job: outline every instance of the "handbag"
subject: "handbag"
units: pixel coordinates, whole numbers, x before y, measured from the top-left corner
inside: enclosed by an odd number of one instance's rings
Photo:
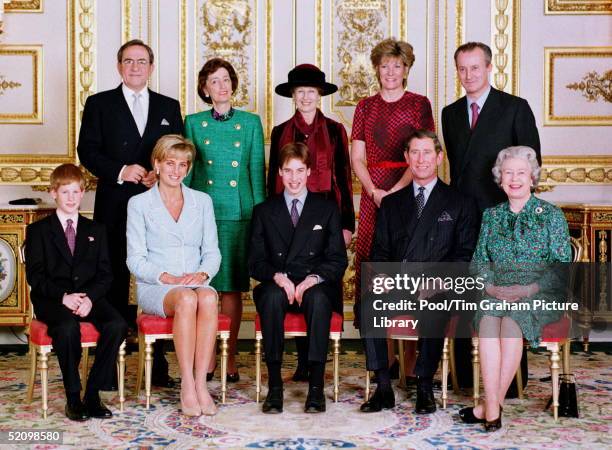
[[[579,418],[579,410],[577,390],[575,378],[574,374],[560,374],[559,379],[560,383],[559,388],[559,402],[558,415],[561,417],[568,417]],[[552,404],[552,396],[548,402],[545,409],[548,409]]]

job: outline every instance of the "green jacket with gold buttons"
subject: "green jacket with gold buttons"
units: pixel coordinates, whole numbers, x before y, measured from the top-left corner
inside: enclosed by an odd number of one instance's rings
[[[193,142],[196,148],[196,155],[190,172],[183,182],[187,186],[209,194],[213,201],[216,220],[250,220],[253,207],[265,199],[265,156],[262,125],[258,115],[235,109],[232,117],[226,121],[219,121],[212,118],[211,110],[204,111],[186,116],[185,121],[185,136]]]

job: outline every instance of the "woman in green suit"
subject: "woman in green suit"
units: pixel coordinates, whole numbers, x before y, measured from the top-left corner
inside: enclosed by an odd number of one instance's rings
[[[197,152],[192,171],[184,181],[187,186],[209,194],[213,201],[222,261],[219,273],[211,284],[221,294],[221,312],[231,317],[231,335],[229,343],[228,381],[239,381],[235,360],[236,345],[242,314],[241,292],[249,291],[249,278],[247,266],[247,240],[253,206],[265,200],[265,163],[263,133],[260,118],[254,114],[234,109],[231,102],[238,83],[236,72],[230,63],[220,58],[212,58],[205,63],[198,76],[198,95],[207,103],[212,105],[211,109],[186,116],[185,122],[185,136],[194,142]],[[210,366],[209,379],[214,370]]]

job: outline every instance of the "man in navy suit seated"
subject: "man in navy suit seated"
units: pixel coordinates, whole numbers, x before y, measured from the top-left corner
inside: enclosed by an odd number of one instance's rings
[[[31,289],[30,297],[37,319],[45,323],[61,368],[67,399],[65,410],[66,416],[72,420],[85,420],[90,417],[103,418],[111,417],[112,413],[100,402],[99,391],[111,389],[118,350],[127,334],[127,324],[115,308],[106,301],[111,286],[112,274],[105,227],[77,213],[84,194],[85,179],[79,168],[72,164],[62,164],[53,171],[50,178],[50,191],[58,207],[54,213],[28,226],[26,232],[26,276]],[[83,402],[80,396],[81,384],[78,368],[81,357],[80,321],[91,322],[100,334],[97,345],[95,360],[90,372]]]
[[[255,207],[252,218],[249,258],[249,270],[251,277],[261,282],[252,292],[261,323],[264,349],[269,378],[269,390],[262,408],[264,413],[280,413],[283,409],[283,384],[281,376],[281,368],[284,340],[284,320],[286,312],[302,312],[305,316],[307,327],[309,375],[309,389],[305,405],[305,412],[313,413],[325,411],[324,376],[332,312],[342,313],[342,302],[340,284],[347,265],[347,257],[338,207],[334,201],[325,199],[322,195],[307,191],[307,179],[310,174],[310,164],[308,148],[304,143],[289,143],[282,148],[279,155],[279,171],[285,190]]]

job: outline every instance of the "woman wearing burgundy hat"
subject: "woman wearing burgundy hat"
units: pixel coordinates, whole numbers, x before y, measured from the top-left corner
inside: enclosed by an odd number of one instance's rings
[[[307,187],[309,191],[323,193],[336,201],[340,210],[344,238],[347,248],[350,243],[355,227],[355,216],[352,192],[350,159],[348,149],[348,137],[343,125],[323,115],[318,106],[321,97],[332,94],[337,91],[337,85],[325,82],[325,74],[316,66],[309,64],[300,64],[288,73],[288,82],[276,86],[275,92],[284,97],[293,98],[296,108],[295,114],[287,121],[274,127],[272,131],[266,193],[270,196],[283,191],[283,186],[278,169],[278,157],[280,150],[285,144],[293,142],[304,142],[308,147],[311,159],[311,174],[308,178]],[[294,376],[294,381],[307,381],[307,353],[306,340],[297,338],[296,343],[298,350],[298,367]]]

